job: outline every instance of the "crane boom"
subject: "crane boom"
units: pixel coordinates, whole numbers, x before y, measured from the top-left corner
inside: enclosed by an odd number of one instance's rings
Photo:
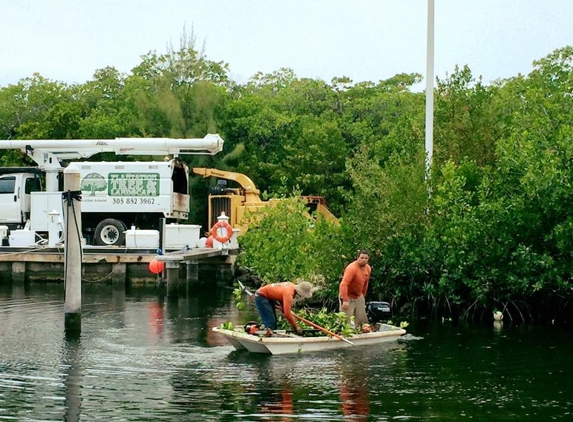
[[[247,176],[241,173],[227,171],[211,168],[196,167],[192,169],[194,173],[203,176],[204,178],[211,177],[216,177],[227,180],[231,180],[236,182],[243,188],[246,193],[258,196],[260,193],[259,189],[257,189],[253,181]],[[257,203],[260,199],[256,201]]]
[[[104,139],[82,139],[74,140],[70,139],[58,140],[20,140],[0,141],[0,149],[18,149],[30,156],[42,170],[61,170],[60,160],[87,158],[101,152],[112,152],[118,155],[172,155],[177,156],[181,154],[205,154],[214,155],[222,150],[224,141],[218,134],[208,134],[203,138],[174,139],[170,138],[126,138]]]

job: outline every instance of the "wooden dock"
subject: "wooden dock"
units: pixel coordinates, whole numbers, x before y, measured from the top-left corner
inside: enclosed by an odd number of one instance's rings
[[[165,262],[165,271],[180,289],[182,281],[197,282],[202,272],[212,273],[218,278],[233,278],[237,250],[226,250],[207,248],[196,248],[179,251],[169,251],[164,255],[157,255],[157,249],[85,246],[83,250],[82,265],[82,282],[101,283],[145,284],[157,283],[160,277],[149,270],[149,262],[155,259]],[[1,246],[0,251],[0,280],[8,279],[25,281],[52,282],[60,282],[64,280],[65,248],[31,247],[13,247]]]

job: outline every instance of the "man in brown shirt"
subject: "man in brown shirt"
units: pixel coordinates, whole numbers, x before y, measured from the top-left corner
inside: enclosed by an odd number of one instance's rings
[[[362,325],[368,323],[365,306],[365,297],[367,292],[371,272],[371,268],[368,263],[369,259],[368,251],[360,250],[355,261],[351,263],[345,268],[343,277],[339,287],[340,312],[345,312],[348,318],[354,316],[355,324],[357,328],[362,327]]]

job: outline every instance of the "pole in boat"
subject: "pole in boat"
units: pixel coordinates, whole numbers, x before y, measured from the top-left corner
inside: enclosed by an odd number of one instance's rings
[[[249,296],[251,297],[253,294],[242,282],[238,280],[239,287]]]
[[[82,255],[81,236],[82,229],[81,224],[81,202],[80,173],[78,168],[73,164],[64,169],[64,186],[63,199],[65,219],[64,250],[64,266],[65,300],[64,308],[65,318],[65,327],[66,333],[77,333],[81,332],[81,275]]]

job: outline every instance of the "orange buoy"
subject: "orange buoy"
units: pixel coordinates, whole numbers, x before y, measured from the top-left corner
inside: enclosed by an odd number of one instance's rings
[[[214,239],[221,243],[225,243],[229,241],[232,237],[233,233],[232,226],[225,221],[219,221],[215,223],[212,229],[211,234]],[[223,228],[226,233],[223,235],[219,235],[219,228]]]
[[[160,261],[156,260],[158,259],[152,259],[154,260],[150,261],[148,266],[150,271],[154,274],[158,274],[163,271],[165,265],[164,262]]]
[[[205,247],[209,248],[213,248],[213,238],[214,237],[210,236],[206,239],[205,246]]]

